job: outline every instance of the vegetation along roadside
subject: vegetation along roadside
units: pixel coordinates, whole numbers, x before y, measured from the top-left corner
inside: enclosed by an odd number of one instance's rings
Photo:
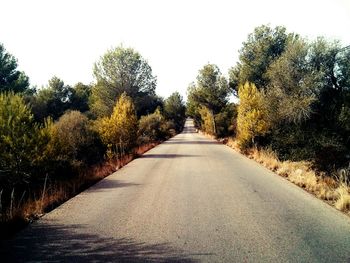
[[[225,138],[229,145],[261,163],[281,175],[343,211],[349,214],[350,206],[350,173],[349,169],[350,149],[350,48],[342,46],[339,41],[331,40],[321,37],[311,42],[296,33],[289,33],[286,28],[278,26],[274,28],[264,25],[257,28],[249,35],[239,52],[239,60],[235,66],[230,69],[227,79],[215,64],[207,64],[200,70],[196,80],[188,89],[187,114],[193,118],[198,129],[219,139]]]
[[[349,170],[350,152],[350,49],[339,42],[320,37],[312,42],[279,26],[274,28],[264,24],[254,29],[242,46],[237,64],[230,69],[227,76],[222,73],[217,65],[209,63],[200,68],[196,81],[188,86],[186,107],[181,95],[176,91],[165,100],[155,93],[157,81],[148,62],[134,49],[121,46],[108,50],[93,66],[94,80],[91,84],[78,83],[72,87],[57,77],[52,77],[45,88],[32,87],[26,74],[17,70],[17,60],[0,45],[0,236],[8,236],[14,228],[24,225],[105,176],[113,172],[139,154],[182,130],[186,116],[192,117],[197,128],[219,139],[225,138],[230,145],[333,205],[348,214],[350,209],[350,174]]]
[[[95,83],[87,84],[79,83],[72,87],[64,83],[61,79],[54,77],[50,80],[47,87],[37,89],[29,86],[29,78],[22,72],[17,71],[17,60],[0,45],[0,219],[0,237],[6,238],[25,225],[121,167],[139,155],[182,130],[185,118],[185,106],[181,96],[177,91],[164,100],[155,93],[156,79],[152,74],[152,69],[145,59],[133,49],[120,46],[107,51],[94,66]]]

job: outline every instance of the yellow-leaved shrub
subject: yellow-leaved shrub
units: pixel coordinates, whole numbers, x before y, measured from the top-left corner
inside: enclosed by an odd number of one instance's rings
[[[100,135],[102,142],[107,146],[108,150],[107,154],[110,158],[117,154],[123,154],[131,150],[135,145],[137,137],[138,123],[134,105],[132,99],[125,94],[127,93],[123,93],[119,98],[116,104],[110,117],[105,117],[97,121],[97,129]]]
[[[238,108],[237,125],[237,131],[238,139],[240,144],[243,148],[250,145],[250,144],[254,144],[255,137],[265,135],[269,130],[268,113],[264,103],[264,99],[263,95],[256,87],[253,83],[246,82],[245,84],[239,86],[238,94],[240,101]]]
[[[201,127],[205,132],[209,134],[214,135],[216,134],[216,129],[214,120],[214,116],[210,110],[207,107],[203,106],[202,106],[199,111],[201,118],[202,122]]]

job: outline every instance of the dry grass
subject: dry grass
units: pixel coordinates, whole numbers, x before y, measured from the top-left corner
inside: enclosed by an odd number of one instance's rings
[[[228,137],[228,140],[226,144],[227,145],[232,148],[239,152],[241,152],[241,150],[239,146],[238,141],[230,137],[229,139]]]
[[[134,154],[127,154],[121,158],[108,160],[103,163],[85,169],[75,178],[69,181],[57,183],[45,186],[40,194],[22,202],[14,206],[3,214],[0,219],[0,227],[1,231],[5,229],[9,233],[1,233],[6,237],[13,234],[16,229],[23,227],[26,223],[23,222],[29,222],[42,216],[46,212],[51,210],[95,183],[100,180],[113,173],[131,161],[157,145],[159,143],[150,143],[134,149]],[[20,221],[20,223],[13,223],[16,221]]]
[[[318,191],[320,189],[321,185],[318,180],[315,174],[315,172],[311,171],[307,171],[299,169],[296,170],[293,171],[292,170],[288,176],[288,179],[295,184],[309,191],[314,192]]]
[[[34,219],[39,217],[44,214],[44,213],[49,207],[56,206],[61,203],[68,199],[72,193],[71,192],[72,187],[66,187],[62,184],[55,184],[50,187],[46,193],[41,193],[41,195],[36,198],[33,198],[24,203],[23,206],[18,208],[18,213],[22,213],[21,217],[28,219]],[[43,194],[45,198],[41,198]]]
[[[209,133],[205,132],[201,130],[198,130],[198,133],[210,138],[216,140],[217,138],[213,135]]]
[[[264,165],[264,166],[273,171],[275,171],[279,168],[281,163],[276,155],[273,151],[269,149],[267,150],[261,151],[256,148],[254,148],[249,151],[249,157]]]
[[[337,200],[338,196],[334,190],[334,188],[330,187],[328,184],[323,182],[323,183],[317,192],[315,193],[317,197],[324,200],[329,201],[332,203],[336,200]]]
[[[111,174],[124,166],[134,159],[138,157],[146,152],[151,149],[155,147],[159,143],[150,143],[138,147],[134,150],[134,154],[127,154],[121,158],[116,159],[111,159],[101,164],[97,165],[96,165],[83,174],[82,176],[84,181],[87,177],[90,180],[98,180],[103,178]]]
[[[335,207],[340,210],[343,211],[350,210],[350,189],[348,185],[343,183],[339,185],[339,187],[334,191],[338,194],[338,198],[335,203]]]
[[[299,186],[312,193],[319,198],[327,201],[341,211],[350,211],[350,186],[343,179],[336,176],[317,175],[315,171],[311,169],[311,164],[307,162],[302,162],[280,161],[275,153],[270,149],[260,149],[254,148],[246,150],[242,152],[236,140],[229,137],[227,143],[228,146],[244,154],[250,158],[253,159],[279,175],[285,177],[290,181]]]

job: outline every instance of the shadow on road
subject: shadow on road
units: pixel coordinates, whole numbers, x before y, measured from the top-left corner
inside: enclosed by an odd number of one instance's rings
[[[106,178],[103,180],[102,180],[88,190],[90,192],[94,192],[101,191],[105,189],[121,188],[126,187],[139,186],[139,184],[134,183],[130,183],[119,180],[118,180]]]
[[[205,141],[207,140],[200,141],[202,140],[194,141],[177,140],[170,140],[163,143],[168,144],[223,144],[216,141]]]
[[[197,261],[190,258],[181,251],[175,249],[164,243],[160,244],[148,244],[127,238],[110,238],[88,233],[88,228],[80,225],[61,226],[54,224],[45,225],[41,224],[34,224],[25,231],[22,232],[20,239],[8,241],[5,245],[0,243],[0,254],[1,262],[79,262],[148,262],[152,263],[161,262],[183,262],[188,263]]]
[[[180,133],[197,133],[197,130],[193,127],[195,126],[190,126],[192,125],[188,126],[185,126],[182,132]]]
[[[195,155],[179,154],[146,154],[139,157],[142,158],[168,158],[170,159],[175,158],[192,157],[198,157],[201,155]]]

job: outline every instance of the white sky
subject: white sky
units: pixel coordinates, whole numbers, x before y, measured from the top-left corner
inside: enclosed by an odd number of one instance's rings
[[[30,78],[31,84],[39,87],[46,84],[54,74],[64,80],[66,84],[73,85],[80,81],[88,84],[93,81],[92,71],[93,63],[110,48],[122,44],[126,47],[132,47],[141,53],[148,61],[158,79],[157,93],[165,97],[178,90],[184,97],[189,83],[195,80],[199,69],[208,62],[217,64],[223,73],[227,74],[228,69],[236,63],[242,43],[255,27],[268,23],[272,26],[285,25],[288,31],[292,31],[312,39],[320,35],[341,40],[344,45],[350,45],[350,0],[255,0],[230,1],[218,0],[212,1],[178,0],[174,1],[162,0],[128,0],[122,1],[94,0],[0,0],[0,42],[4,44],[5,48],[18,59],[19,66]]]

